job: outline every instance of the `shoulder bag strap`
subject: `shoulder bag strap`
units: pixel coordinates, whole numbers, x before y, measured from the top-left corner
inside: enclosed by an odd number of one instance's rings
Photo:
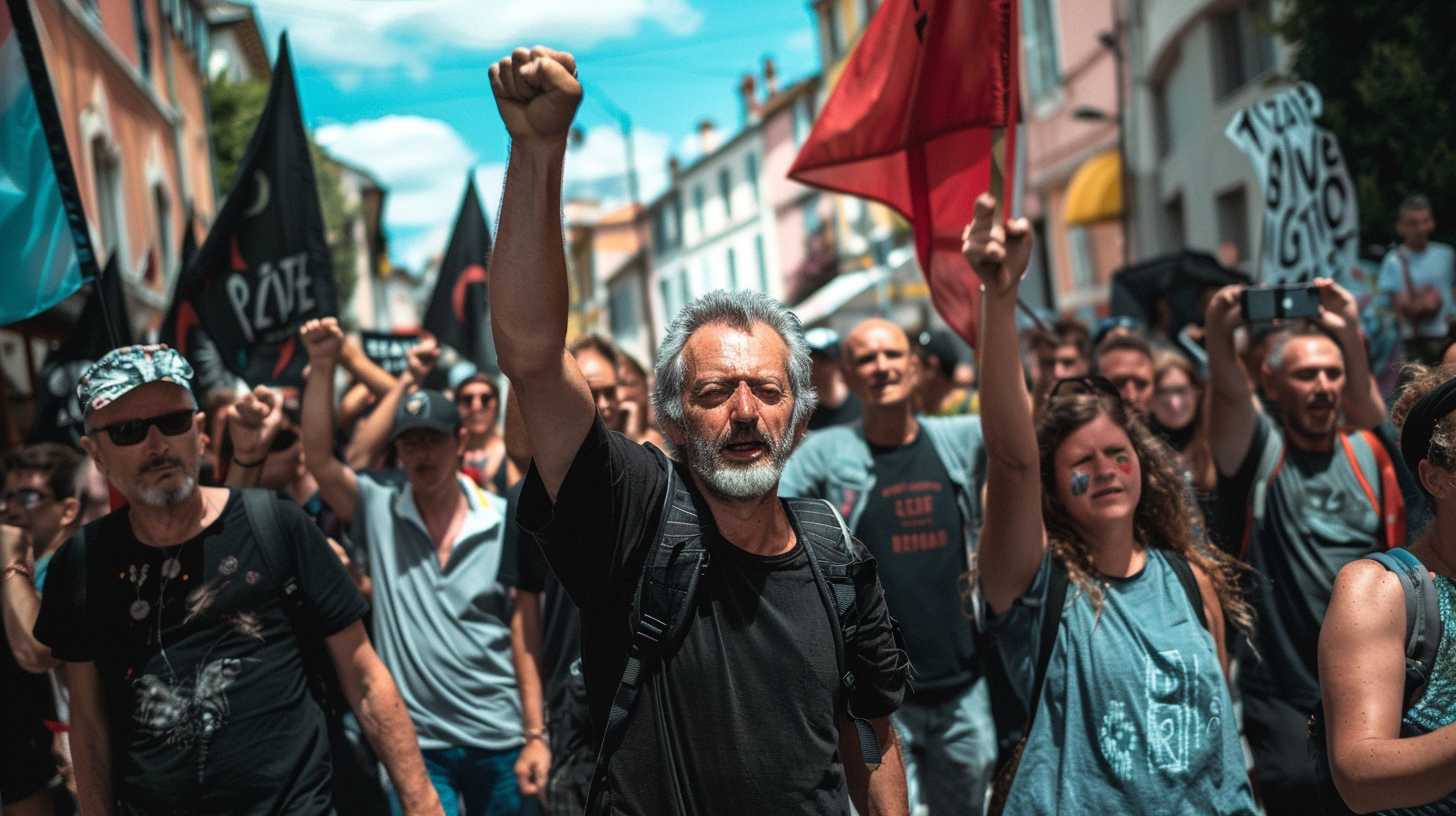
[[[1207,630],[1209,625],[1205,611],[1202,593],[1190,564],[1185,557],[1178,553],[1170,550],[1160,550],[1166,556],[1165,561],[1177,577],[1187,597],[1189,604],[1194,610],[1200,623]]]
[[[1036,672],[1031,696],[1028,702],[1028,715],[1023,739],[1029,739],[1038,709],[1051,657],[1053,652],[1063,614],[1069,582],[1069,577],[1064,565],[1053,554],[1051,558],[1049,582],[1042,615]]]

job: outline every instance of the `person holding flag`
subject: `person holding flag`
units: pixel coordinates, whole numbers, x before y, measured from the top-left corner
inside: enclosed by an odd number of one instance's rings
[[[1225,620],[1246,633],[1252,625],[1251,611],[1237,590],[1237,563],[1192,534],[1198,514],[1168,449],[1145,428],[1109,381],[1097,377],[1062,380],[1034,416],[1023,376],[1016,326],[1016,290],[1029,262],[1033,238],[1026,219],[996,225],[994,198],[982,194],[964,240],[965,256],[983,284],[980,327],[982,418],[988,466],[984,518],[973,581],[986,603],[985,626],[996,639],[1031,711],[1023,741],[999,783],[992,804],[1008,813],[1149,813],[1252,814],[1256,812],[1226,678]]]

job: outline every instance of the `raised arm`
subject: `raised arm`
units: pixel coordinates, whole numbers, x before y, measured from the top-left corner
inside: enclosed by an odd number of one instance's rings
[[[1218,472],[1226,476],[1233,476],[1242,464],[1252,442],[1258,414],[1250,384],[1235,349],[1234,330],[1242,321],[1241,295],[1245,287],[1237,285],[1219,289],[1207,307],[1205,325],[1211,390],[1209,424],[1211,446]]]
[[[363,384],[377,397],[381,397],[394,386],[396,378],[368,357],[358,339],[351,336],[346,338],[340,357],[340,362],[354,377],[359,382]]]
[[[334,375],[344,335],[333,317],[307,321],[299,331],[309,356],[310,367],[305,389],[301,421],[305,464],[318,483],[321,496],[341,519],[353,519],[358,496],[358,484],[355,472],[334,456],[333,447],[334,429]]]
[[[1004,226],[995,222],[995,199],[984,194],[976,200],[974,221],[966,230],[963,252],[984,285],[979,329],[981,362],[980,378],[982,427],[988,466],[983,524],[976,562],[979,585],[991,610],[1001,614],[1028,589],[1045,553],[1045,532],[1042,517],[1040,464],[1030,398],[1023,375],[1016,321],[1017,288],[1028,263],[1033,239],[1026,219],[1017,219]]]
[[[1335,337],[1343,352],[1346,377],[1342,398],[1345,420],[1355,428],[1372,429],[1387,421],[1386,405],[1370,368],[1364,337],[1359,318],[1359,306],[1353,295],[1330,279],[1320,278],[1313,282],[1318,291],[1321,309],[1318,322]]]
[[[1348,565],[1338,574],[1319,639],[1319,670],[1326,722],[1326,737],[1333,781],[1345,803],[1357,812],[1419,807],[1442,799],[1456,788],[1456,723],[1416,737],[1401,738],[1405,669],[1404,651],[1406,630],[1404,592],[1396,576],[1377,563],[1360,559]]]
[[[30,534],[20,528],[0,523],[0,569],[6,570],[0,577],[0,604],[3,608],[3,624],[5,639],[18,665],[26,671],[34,673],[45,672],[58,664],[48,647],[35,638],[33,630],[40,611],[40,597],[32,582],[34,567]]]
[[[561,227],[561,191],[564,155],[571,123],[582,95],[571,54],[541,48],[517,50],[490,68],[490,81],[499,111],[512,140],[496,242],[488,284],[493,334],[500,367],[519,393],[538,473],[553,500],[594,419],[595,409],[588,386],[565,348],[569,296]]]
[[[346,450],[347,465],[356,470],[367,469],[384,454],[400,401],[425,380],[439,356],[439,348],[433,337],[428,337],[408,352],[408,368],[398,379],[390,377],[391,387],[383,393],[378,404],[360,421]]]
[[[272,445],[283,420],[282,397],[278,392],[260,384],[226,409],[225,426],[232,442],[232,460],[228,463],[226,485],[235,488],[257,487]]]

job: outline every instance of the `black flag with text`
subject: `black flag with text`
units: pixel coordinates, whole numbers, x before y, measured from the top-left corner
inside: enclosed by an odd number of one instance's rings
[[[498,369],[488,315],[487,271],[491,246],[491,239],[473,181],[468,175],[466,189],[422,326],[443,345],[448,345],[483,371],[495,373]]]
[[[307,319],[337,314],[337,296],[314,171],[295,85],[286,33],[281,36],[273,78],[265,106],[245,152],[231,190],[183,282],[189,286],[183,293],[215,344],[223,365],[250,384],[302,384],[302,370],[307,361],[296,332]]]
[[[82,372],[111,349],[133,343],[131,329],[115,253],[91,285],[91,289],[78,321],[61,344],[47,355],[39,378],[36,399],[36,417],[28,442],[59,442],[76,445],[83,434],[83,417],[76,393],[76,385]]]
[[[185,220],[180,256],[181,267],[169,310],[163,321],[160,332],[160,341],[182,354],[193,368],[194,374],[191,386],[200,403],[204,403],[209,393],[218,389],[228,389],[236,380],[223,365],[216,345],[201,324],[195,307],[184,294],[195,289],[192,282],[196,274],[191,262],[197,254],[196,233],[191,217]]]

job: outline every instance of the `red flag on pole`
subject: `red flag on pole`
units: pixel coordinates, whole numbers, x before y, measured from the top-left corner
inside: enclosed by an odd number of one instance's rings
[[[971,220],[975,196],[987,190],[1004,200],[1013,186],[1004,182],[1015,170],[1015,127],[1019,111],[1019,24],[1016,0],[887,0],[871,21],[790,170],[789,178],[810,185],[879,201],[907,217],[913,223],[917,257],[930,285],[932,302],[950,327],[974,345],[979,305],[979,284],[960,252],[962,230]],[[1004,140],[1004,157],[996,155]]]

